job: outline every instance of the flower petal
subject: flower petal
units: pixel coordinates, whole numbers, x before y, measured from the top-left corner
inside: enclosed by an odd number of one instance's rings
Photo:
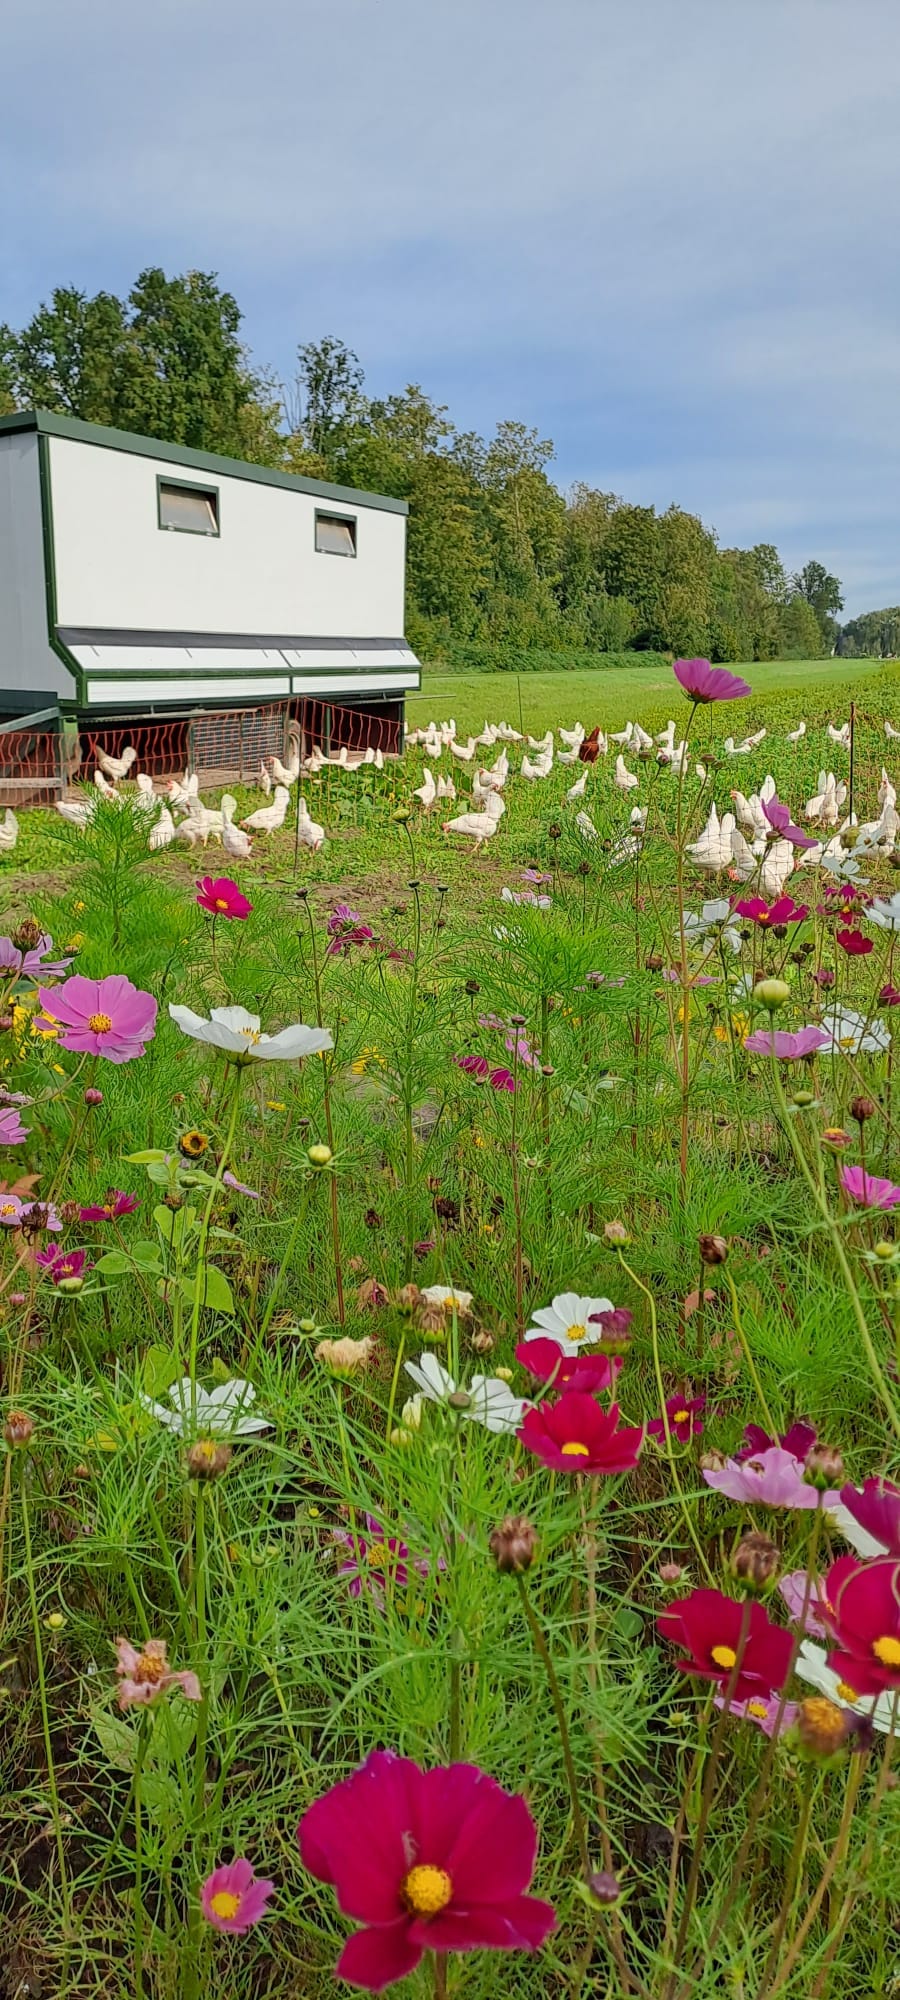
[[[359,1931],[349,1938],[343,1949],[335,1969],[335,1977],[350,1985],[377,1993],[403,1978],[417,1967],[421,1959],[424,1947],[411,1938],[408,1920],[402,1919],[393,1926]]]

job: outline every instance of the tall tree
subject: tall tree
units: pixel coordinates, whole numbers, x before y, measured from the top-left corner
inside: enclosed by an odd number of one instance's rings
[[[298,367],[295,382],[295,407],[291,410],[292,430],[301,432],[308,449],[325,458],[337,433],[360,414],[364,382],[364,371],[355,352],[334,336],[325,336],[322,340],[299,345],[297,352]]]
[[[820,562],[813,560],[807,563],[794,579],[794,590],[811,606],[818,622],[823,642],[830,648],[835,644],[838,630],[834,614],[843,609],[843,599],[839,580],[827,571]]]

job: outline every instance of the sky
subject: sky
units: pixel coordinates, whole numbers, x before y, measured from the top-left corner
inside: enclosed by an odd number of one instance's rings
[[[212,270],[239,301],[252,354],[289,381],[297,343],[335,333],[359,353],[372,395],[419,382],[467,431],[514,416],[555,441],[554,478],[565,487],[578,479],[661,508],[675,500],[716,528],[723,546],[774,540],[791,570],[815,556],[843,580],[847,615],[900,601],[900,117],[900,13],[895,0],[327,0],[7,0],[3,12],[4,93],[0,137],[0,318],[21,326],[57,283],[124,292],[145,265]]]

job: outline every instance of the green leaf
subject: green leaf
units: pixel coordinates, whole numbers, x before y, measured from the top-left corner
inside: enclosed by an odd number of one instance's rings
[[[149,1748],[149,1761],[165,1770],[174,1760],[185,1756],[194,1741],[197,1725],[197,1704],[186,1699],[174,1695],[154,1709]]]
[[[127,1274],[132,1268],[131,1260],[125,1252],[117,1249],[106,1252],[96,1260],[94,1267],[95,1271],[111,1276]]]
[[[160,1203],[153,1211],[155,1225],[163,1239],[174,1246],[181,1246],[189,1236],[194,1233],[196,1226],[196,1212],[189,1205],[174,1209]]]
[[[153,1271],[160,1271],[159,1249],[155,1242],[145,1239],[139,1239],[131,1245],[131,1257],[135,1266],[142,1270]]]
[[[644,1631],[644,1620],[639,1613],[627,1605],[621,1605],[617,1610],[611,1622],[613,1629],[627,1639],[635,1639]]]
[[[124,1156],[128,1163],[146,1165],[163,1163],[167,1157],[166,1153],[162,1150],[156,1149],[151,1149],[138,1152],[131,1155]]]
[[[235,1306],[230,1284],[224,1273],[215,1266],[208,1265],[198,1268],[198,1272],[181,1280],[182,1289],[188,1302],[194,1304],[198,1284],[202,1303],[211,1311],[234,1314]]]
[[[148,1165],[147,1169],[148,1177],[154,1184],[169,1185],[171,1176],[169,1170],[165,1165],[154,1163]]]
[[[135,1764],[138,1742],[137,1732],[128,1724],[104,1710],[99,1708],[91,1710],[91,1722],[107,1761],[119,1770],[132,1771]]]
[[[183,1371],[181,1360],[171,1350],[152,1344],[143,1358],[142,1375],[145,1392],[155,1398],[163,1394],[174,1382],[182,1377]]]

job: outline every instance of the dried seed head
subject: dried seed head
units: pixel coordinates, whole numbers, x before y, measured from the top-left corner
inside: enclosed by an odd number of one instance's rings
[[[396,1297],[396,1305],[404,1313],[413,1313],[420,1302],[420,1290],[414,1283],[409,1283],[401,1288]]]
[[[523,1516],[507,1516],[491,1533],[488,1546],[499,1570],[503,1573],[520,1573],[526,1571],[534,1561],[539,1545],[537,1533],[531,1523]]]
[[[383,1217],[373,1208],[371,1207],[366,1210],[364,1217],[364,1222],[366,1227],[374,1231],[381,1230],[383,1223]]]
[[[736,1580],[743,1584],[748,1593],[755,1595],[764,1595],[771,1589],[777,1578],[779,1567],[779,1551],[771,1538],[759,1531],[748,1531],[742,1538],[731,1559],[731,1569]]]
[[[451,1226],[455,1226],[459,1223],[460,1215],[459,1203],[453,1198],[445,1196],[438,1196],[434,1202],[434,1210],[439,1219]]]
[[[626,1246],[630,1241],[629,1233],[625,1225],[619,1219],[605,1223],[603,1231],[604,1239],[610,1246]]]
[[[495,1344],[494,1335],[487,1329],[482,1327],[472,1334],[470,1343],[472,1350],[479,1355],[484,1355],[493,1351]]]
[[[465,993],[471,997],[475,997],[481,990],[480,984],[475,978],[470,978],[465,981]]]
[[[704,1265],[712,1267],[723,1264],[727,1260],[729,1246],[726,1238],[717,1234],[701,1234],[698,1238],[698,1245],[701,1259]]]
[[[798,1740],[805,1750],[815,1756],[829,1757],[842,1747],[849,1733],[847,1716],[839,1706],[823,1695],[806,1698],[799,1704],[795,1727]]]
[[[656,973],[663,970],[664,960],[661,954],[652,951],[645,959],[645,969],[651,972]]]
[[[804,1470],[804,1480],[822,1492],[842,1486],[846,1480],[846,1472],[841,1454],[837,1449],[818,1442],[807,1455]]]
[[[38,945],[43,934],[39,922],[33,917],[29,916],[25,918],[12,934],[12,942],[18,950],[26,952],[34,950]]]
[[[192,1445],[187,1455],[187,1467],[190,1478],[200,1481],[210,1481],[222,1476],[227,1469],[232,1457],[232,1447],[222,1440],[210,1437],[196,1440]]]
[[[443,1338],[446,1333],[446,1315],[441,1305],[433,1301],[423,1300],[416,1312],[416,1324],[421,1333],[427,1338]]]
[[[375,1342],[369,1335],[357,1341],[346,1335],[336,1340],[324,1339],[319,1341],[314,1351],[316,1359],[323,1361],[336,1376],[348,1377],[368,1367],[371,1363],[375,1348]]]
[[[34,1430],[33,1420],[27,1413],[17,1410],[9,1412],[3,1428],[3,1436],[8,1448],[14,1449],[26,1446],[31,1440]]]
[[[69,1226],[79,1217],[80,1211],[79,1204],[71,1200],[61,1203],[58,1213],[64,1225]]]
[[[675,1561],[661,1563],[658,1570],[658,1575],[661,1582],[666,1585],[674,1585],[678,1583],[684,1574],[683,1566]]]

